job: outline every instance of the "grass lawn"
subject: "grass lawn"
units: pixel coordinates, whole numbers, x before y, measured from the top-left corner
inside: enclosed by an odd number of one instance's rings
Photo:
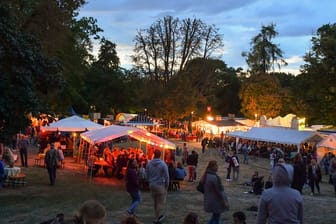
[[[83,164],[76,164],[72,158],[67,158],[65,168],[57,170],[56,186],[49,186],[47,170],[40,167],[33,167],[34,153],[30,153],[30,167],[22,168],[21,172],[26,174],[26,185],[22,187],[7,187],[0,189],[0,223],[39,223],[53,217],[58,213],[63,213],[67,216],[71,216],[76,209],[87,199],[97,199],[105,206],[108,212],[107,223],[118,223],[123,216],[130,202],[130,198],[124,187],[124,181],[113,178],[99,177],[90,179],[86,174]],[[257,170],[267,178],[269,171],[269,161],[266,159],[250,160],[249,165],[241,164],[240,177],[239,183],[225,182],[225,173],[224,162],[215,150],[211,150],[202,155],[200,151],[199,143],[188,143],[189,149],[193,148],[200,153],[199,164],[197,168],[198,178],[202,174],[208,161],[214,159],[220,163],[219,174],[224,184],[225,189],[229,196],[230,210],[222,214],[222,223],[232,223],[232,214],[236,211],[243,211],[247,217],[247,223],[256,223],[256,212],[247,210],[253,205],[257,205],[260,196],[244,193],[251,188],[240,184],[249,180],[254,171]],[[184,182],[180,191],[168,193],[167,202],[167,217],[164,223],[181,224],[186,214],[190,212],[195,212],[199,214],[201,223],[207,223],[210,214],[203,212],[203,195],[195,190],[197,183]],[[311,196],[309,188],[304,188],[304,223],[319,224],[334,223],[336,219],[336,199],[332,185],[326,183],[326,175],[321,184],[321,195]],[[139,219],[146,224],[152,223],[154,214],[152,201],[149,192],[143,190],[142,195],[143,201],[137,212]],[[177,142],[180,146],[183,142]]]

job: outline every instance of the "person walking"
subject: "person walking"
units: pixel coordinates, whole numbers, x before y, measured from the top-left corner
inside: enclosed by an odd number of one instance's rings
[[[198,153],[197,155],[196,151],[192,150],[191,154],[189,156],[188,154],[187,160],[188,170],[189,176],[189,180],[187,181],[191,182],[194,182],[196,179],[196,169],[198,162]]]
[[[320,189],[319,182],[320,182],[322,177],[321,172],[320,166],[317,164],[315,159],[311,159],[310,165],[308,167],[308,177],[309,183],[311,190],[311,194],[314,195],[315,193],[314,185],[315,186],[316,186],[318,192],[320,195]]]
[[[293,161],[293,166],[294,170],[293,179],[291,187],[297,190],[302,194],[302,189],[306,181],[306,167],[303,161],[303,159],[300,153],[298,153],[294,156]]]
[[[225,160],[225,166],[227,170],[226,181],[231,181],[231,171],[233,162],[232,159],[232,152],[229,152],[226,157]]]
[[[185,165],[186,165],[187,161],[188,153],[189,155],[187,145],[186,143],[183,144],[182,159],[182,164]]]
[[[18,144],[19,152],[20,150],[20,155],[21,163],[22,167],[28,167],[28,152],[29,142],[26,136],[22,135],[20,138],[20,140]]]
[[[293,167],[288,164],[283,163],[275,166],[272,173],[273,187],[265,190],[263,192],[259,202],[257,218],[257,224],[276,223],[293,223],[291,224],[303,223],[303,199],[300,193],[296,190],[290,187],[292,181],[293,175]]]
[[[239,179],[239,160],[238,156],[236,152],[234,152],[232,158],[231,156],[232,164],[232,171],[233,181],[238,181]]]
[[[164,211],[164,207],[166,202],[167,192],[169,185],[169,176],[168,167],[166,163],[161,159],[161,151],[157,149],[154,152],[154,158],[150,161],[146,167],[146,174],[148,179],[151,195],[154,202],[155,221],[154,219],[153,224],[160,224],[165,217]]]
[[[132,199],[132,200],[130,207],[126,210],[129,215],[135,215],[135,212],[137,208],[141,202],[140,186],[139,182],[139,178],[137,170],[137,163],[136,159],[130,159],[128,162],[125,179],[127,192],[129,193]]]
[[[220,224],[220,217],[223,212],[228,209],[228,203],[226,194],[224,190],[224,186],[222,184],[219,176],[217,175],[218,167],[217,161],[211,160],[208,164],[206,169],[200,181],[204,183],[204,208],[205,212],[212,213],[212,215],[207,224]]]
[[[48,171],[50,183],[51,186],[55,185],[56,176],[56,172],[59,159],[59,154],[55,148],[54,147],[54,143],[51,143],[50,146],[50,150],[47,151],[45,157],[45,161],[46,167]]]

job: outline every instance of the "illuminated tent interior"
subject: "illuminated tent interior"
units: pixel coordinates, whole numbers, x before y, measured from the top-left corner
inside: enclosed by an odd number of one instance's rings
[[[323,156],[327,153],[331,153],[335,155],[336,157],[336,134],[331,134],[317,144],[317,161],[318,163],[322,160]]]
[[[80,135],[82,139],[83,139],[91,144],[106,142],[127,135],[141,142],[165,149],[175,149],[177,145],[167,140],[157,136],[145,130],[134,127],[114,125],[109,126],[105,127],[99,129],[85,132]]]

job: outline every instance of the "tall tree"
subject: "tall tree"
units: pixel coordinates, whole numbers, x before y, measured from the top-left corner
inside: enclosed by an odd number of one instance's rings
[[[135,54],[133,58],[134,62],[146,77],[157,82],[165,84],[176,74],[181,71],[189,60],[198,57],[210,57],[215,50],[220,51],[223,45],[222,38],[215,26],[209,26],[199,19],[191,19],[189,18],[181,20],[169,16],[167,16],[157,21],[147,29],[139,30],[135,38]]]
[[[57,61],[49,59],[43,54],[39,45],[35,38],[28,34],[18,30],[17,19],[12,11],[11,7],[5,4],[7,2],[0,2],[0,95],[0,142],[8,142],[12,136],[21,131],[25,131],[25,129],[30,123],[28,116],[29,113],[40,112],[47,107],[47,102],[43,101],[44,96],[56,94],[58,90],[62,89],[62,79],[60,73],[62,70],[60,65]]]
[[[26,32],[35,37],[39,42],[43,53],[49,57],[57,59],[62,66],[65,85],[61,92],[57,95],[48,99],[49,104],[54,111],[58,113],[66,113],[72,105],[77,112],[82,113],[87,113],[87,101],[80,95],[80,90],[83,85],[83,80],[88,68],[93,61],[93,57],[91,53],[92,47],[92,39],[99,39],[98,33],[102,31],[96,24],[97,20],[91,17],[77,18],[79,9],[85,2],[85,0],[26,0],[22,1],[14,0],[11,4],[16,16],[19,17],[18,27],[21,31]]]
[[[117,110],[124,110],[128,104],[130,96],[130,93],[125,83],[125,76],[123,72],[119,66],[119,58],[116,51],[116,44],[104,38],[101,41],[101,45],[99,51],[98,60],[92,64],[86,76],[85,83],[82,94],[87,100],[89,106],[94,105],[97,111],[101,112],[103,114],[109,114],[114,113],[119,111]]]
[[[278,34],[275,29],[275,24],[271,24],[267,26],[262,26],[260,33],[253,37],[251,43],[251,48],[249,52],[242,52],[242,56],[246,58],[246,63],[249,65],[250,73],[255,74],[264,74],[268,72],[272,69],[274,71],[275,63],[280,69],[281,65],[288,65],[283,58],[283,52],[276,43],[275,45],[272,41]]]
[[[314,123],[331,124],[336,125],[336,116],[335,112],[336,104],[336,23],[332,24],[327,24],[320,27],[317,31],[316,35],[311,39],[312,45],[311,49],[304,57],[305,64],[302,67],[302,73],[298,78],[304,86],[298,90],[301,94],[301,96],[308,106],[308,111],[307,111],[309,122]]]
[[[239,81],[237,76],[232,68],[228,68],[224,62],[220,60],[199,58],[195,58],[187,63],[183,71],[182,71],[169,82],[162,105],[162,111],[170,121],[172,121],[177,118],[189,117],[193,110],[195,117],[204,117],[207,113],[206,106],[211,106],[214,114],[232,113],[237,114],[239,111],[239,99],[238,95],[239,85]]]

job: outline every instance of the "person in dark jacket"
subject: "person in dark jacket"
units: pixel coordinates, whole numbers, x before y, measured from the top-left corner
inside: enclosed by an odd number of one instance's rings
[[[189,156],[188,154],[187,161],[189,176],[189,182],[192,182],[196,180],[196,169],[198,162],[198,153],[197,155],[196,151],[192,150],[191,154]]]
[[[45,160],[46,167],[48,171],[50,183],[50,185],[54,186],[53,185],[55,184],[56,176],[56,172],[59,159],[59,154],[55,148],[54,145],[54,143],[51,143],[50,146],[50,151],[49,149],[46,153]]]
[[[27,137],[26,136],[22,136],[21,135],[20,140],[18,144],[18,146],[20,153],[21,163],[22,167],[28,167],[28,152],[29,142]]]
[[[303,159],[300,153],[298,153],[294,156],[293,161],[293,169],[294,167],[293,181],[291,187],[297,190],[302,194],[302,189],[305,183],[306,179],[306,167],[303,161]]]
[[[319,182],[320,182],[322,177],[321,172],[320,166],[317,164],[315,159],[312,159],[309,166],[308,167],[308,174],[309,184],[311,188],[311,193],[312,195],[316,193],[315,192],[314,186],[316,186],[318,193],[320,193],[320,189]]]
[[[213,160],[209,161],[208,165],[204,174],[200,180],[205,183],[204,186],[204,208],[205,212],[212,213],[212,215],[208,223],[211,224],[220,224],[220,219],[221,213],[228,209],[228,203],[226,194],[224,191],[224,187],[221,182],[220,177],[217,175],[218,167],[217,161]]]
[[[126,180],[126,188],[127,192],[131,195],[132,200],[130,207],[126,210],[129,215],[134,215],[137,208],[141,202],[141,196],[140,189],[139,178],[137,170],[137,163],[136,159],[130,159],[128,162],[126,173],[125,182]]]

